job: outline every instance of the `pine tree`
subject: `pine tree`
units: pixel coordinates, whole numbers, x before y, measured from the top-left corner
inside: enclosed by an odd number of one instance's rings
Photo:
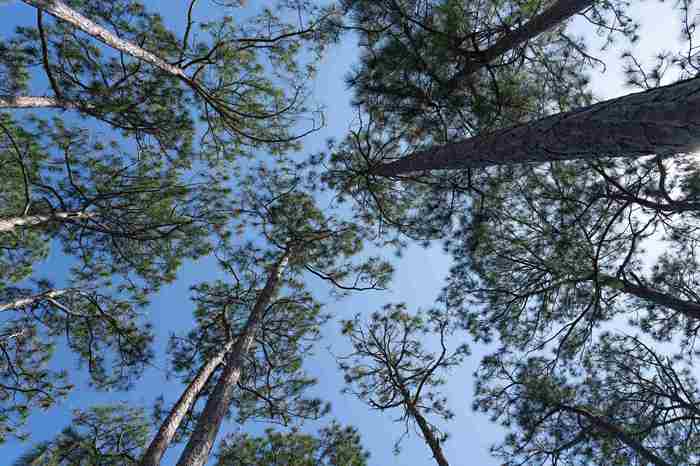
[[[360,262],[352,259],[361,250],[364,233],[354,224],[339,219],[332,210],[321,211],[305,186],[299,167],[282,165],[270,169],[262,166],[242,179],[233,229],[239,235],[261,234],[259,239],[244,240],[224,231],[216,256],[233,281],[204,284],[196,288],[198,326],[186,338],[174,340],[175,370],[189,374],[186,379],[198,386],[208,376],[208,381],[200,392],[176,405],[167,418],[145,464],[156,464],[164,449],[171,441],[197,397],[207,398],[202,411],[191,417],[196,421],[179,464],[205,464],[223,420],[235,405],[238,418],[261,417],[289,422],[296,418],[317,417],[324,409],[319,400],[308,400],[303,396],[304,389],[314,382],[301,371],[301,361],[307,345],[317,337],[319,325],[325,320],[319,305],[305,288],[302,275],[308,274],[328,282],[342,292],[383,287],[391,270],[386,264],[373,257]],[[199,369],[207,366],[212,359],[222,360],[216,374],[207,375]],[[221,349],[230,346],[230,351],[224,356]]]
[[[101,406],[75,412],[71,424],[50,441],[39,443],[14,462],[12,466],[132,466],[137,464],[146,443],[150,425],[143,409],[130,407],[124,404]],[[254,437],[247,434],[231,434],[223,440],[216,455],[217,465],[302,466],[366,466],[369,455],[362,446],[358,432],[353,427],[344,427],[334,421],[319,430],[317,435],[304,434],[295,429],[288,432],[277,432],[269,428],[263,437]]]
[[[482,198],[464,218],[462,226],[455,229],[447,247],[455,258],[445,295],[451,305],[462,309],[462,317],[473,337],[487,342],[496,336],[504,347],[523,350],[557,349],[556,357],[572,357],[590,344],[597,327],[622,316],[663,342],[680,336],[689,344],[696,332],[700,306],[691,285],[696,281],[694,262],[697,239],[686,223],[695,213],[648,210],[645,206],[607,192],[608,182],[584,164],[563,163],[510,171],[491,180],[492,184],[484,187]],[[662,240],[667,248],[649,271],[645,242]],[[629,180],[636,180],[637,172],[630,172]],[[644,170],[645,177],[655,177]]]
[[[74,412],[72,423],[51,441],[40,443],[19,458],[12,466],[134,466],[146,440],[149,429],[149,422],[143,410],[129,407],[123,404],[110,406],[100,406],[81,411]]]
[[[648,155],[672,155],[689,152],[697,147],[699,138],[694,129],[698,118],[692,109],[695,95],[700,82],[696,77],[687,80],[591,105],[491,133],[482,134],[459,142],[438,147],[378,166],[372,170],[376,175],[391,176],[428,170],[482,168],[496,165],[581,159],[594,160],[604,157],[640,157]]]
[[[362,56],[359,65],[347,80],[355,92],[358,105],[392,115],[400,125],[419,131],[435,145],[491,128],[516,123],[535,111],[530,98],[533,92],[546,93],[565,99],[572,89],[586,82],[580,72],[593,61],[581,39],[569,35],[565,29],[569,19],[578,13],[594,18],[600,29],[613,36],[624,35],[634,39],[636,26],[625,14],[625,3],[569,0],[546,2],[466,2],[459,0],[435,1],[394,0],[378,1],[347,0],[344,5],[349,17],[347,27],[359,33]]]
[[[268,429],[264,437],[254,437],[244,433],[228,435],[222,442],[217,453],[217,466],[241,466],[253,464],[265,466],[366,466],[369,455],[362,447],[357,430],[351,427],[344,427],[333,421],[329,426],[322,428],[316,436],[295,431],[283,433]]]
[[[553,364],[544,357],[531,357],[526,360],[511,353],[498,353],[485,358],[477,375],[475,409],[489,413],[511,431],[503,442],[492,450],[507,465],[526,464],[577,464],[610,465],[647,464],[662,466],[696,463],[699,457],[697,445],[698,394],[697,381],[681,357],[665,356],[638,337],[604,334],[581,361],[571,364]]]
[[[216,169],[199,175],[165,159],[143,147],[133,155],[123,151],[118,144],[94,140],[82,129],[37,119],[22,127],[4,116],[1,120],[3,167],[0,179],[7,182],[1,194],[0,219],[0,307],[3,313],[2,334],[10,336],[0,343],[5,351],[0,359],[0,371],[3,383],[1,408],[6,415],[0,421],[3,430],[9,427],[16,435],[31,407],[48,408],[65,394],[70,385],[65,372],[47,369],[54,347],[62,338],[89,370],[91,381],[99,388],[127,387],[139,375],[150,358],[151,330],[144,318],[142,309],[151,293],[174,278],[177,269],[184,259],[203,256],[211,249],[208,237],[214,226],[224,222],[226,189]],[[57,277],[41,278],[32,270],[53,248],[60,247],[73,261],[57,287]]]
[[[438,391],[445,382],[444,373],[451,368],[459,365],[468,353],[467,345],[461,345],[452,350],[448,349],[447,337],[455,331],[454,322],[446,311],[434,309],[426,314],[419,313],[412,315],[406,312],[405,305],[388,305],[382,311],[373,313],[368,323],[363,323],[359,318],[343,321],[343,332],[349,339],[352,345],[352,353],[339,358],[339,366],[344,373],[347,387],[343,392],[353,394],[373,409],[379,410],[396,409],[402,413],[398,421],[404,423],[407,434],[413,426],[417,427],[438,465],[449,466],[441,446],[447,439],[447,434],[441,431],[438,426],[428,419],[433,416],[447,420],[455,416],[448,407],[445,396]],[[422,341],[432,332],[439,340],[439,348],[434,352],[427,350]]]
[[[196,15],[196,1],[189,2],[183,38],[167,29],[160,15],[150,12],[139,2],[130,0],[86,2],[50,0],[29,1],[25,4],[37,8],[38,22],[36,30],[20,30],[3,48],[12,51],[5,61],[6,73],[15,77],[15,85],[0,100],[5,107],[26,108],[32,105],[75,110],[102,120],[118,128],[156,139],[166,149],[179,148],[185,157],[192,140],[194,121],[203,119],[207,127],[202,142],[228,148],[226,152],[230,157],[260,146],[276,151],[295,146],[297,139],[319,127],[318,116],[306,106],[306,86],[319,53],[336,37],[331,21],[335,11],[306,3],[261,9],[253,18],[240,24],[231,18],[239,14],[240,1],[221,4],[218,17],[199,21]],[[27,96],[23,66],[41,62],[53,95],[49,97]],[[312,120],[310,127],[297,133],[291,128],[303,117]],[[290,12],[302,22],[285,21]]]
[[[140,311],[141,303],[132,298],[108,292],[91,283],[77,283],[75,288],[53,289],[49,283],[40,281],[35,285],[42,292],[29,296],[25,296],[26,290],[7,286],[0,293],[4,308],[0,339],[0,442],[11,436],[22,438],[27,436],[22,428],[29,415],[36,409],[47,410],[60,401],[72,390],[73,375],[66,369],[54,369],[52,361],[56,346],[63,338],[67,347],[88,370],[90,383],[97,389],[125,389],[131,387],[152,359],[151,345],[153,338],[151,328]]]

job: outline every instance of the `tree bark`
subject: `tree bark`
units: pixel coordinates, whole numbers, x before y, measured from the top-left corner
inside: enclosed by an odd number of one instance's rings
[[[26,307],[45,300],[53,300],[74,290],[68,289],[55,289],[53,290],[49,290],[45,292],[30,296],[16,299],[8,303],[0,304],[0,312]]]
[[[439,441],[435,436],[429,424],[423,415],[409,402],[407,402],[407,408],[417,423],[426,442],[430,448],[435,460],[439,466],[450,466],[443,452]]]
[[[288,253],[285,253],[271,269],[264,287],[260,293],[243,329],[232,349],[225,358],[224,368],[212,393],[207,400],[205,407],[197,422],[195,429],[180,457],[177,466],[202,466],[206,464],[223,419],[229,408],[236,385],[240,378],[244,357],[253,348],[255,335],[259,329],[264,312],[273,297],[288,259]]]
[[[111,47],[127,54],[137,59],[150,64],[172,75],[189,82],[191,81],[183,69],[170,64],[155,54],[144,49],[137,44],[125,40],[120,38],[105,28],[99,25],[71,8],[63,2],[59,0],[21,0],[25,3],[34,7],[42,10],[58,19],[68,23],[98,40]]]
[[[90,218],[93,216],[87,212],[55,212],[50,214],[32,215],[4,218],[0,218],[0,233],[8,232],[12,232],[21,227],[30,227],[39,225],[54,221],[63,221],[73,219],[80,220]]]
[[[476,60],[471,61],[449,81],[448,87],[453,89],[460,85],[464,79],[492,61],[523,43],[567,20],[577,13],[593,5],[596,0],[559,0],[552,6],[530,20],[525,24],[513,31],[507,33],[488,48],[480,53]]]
[[[194,403],[198,395],[206,384],[214,371],[223,362],[226,355],[233,347],[235,341],[229,341],[220,352],[210,359],[201,367],[196,376],[190,383],[168,415],[140,461],[139,466],[159,466],[163,455],[169,446],[177,430],[187,413]]]
[[[627,280],[622,280],[606,274],[599,274],[598,276],[600,285],[617,290],[624,293],[675,311],[692,320],[700,320],[700,303],[693,301],[681,299],[646,286],[635,284]],[[594,280],[592,275],[589,280]]]
[[[76,109],[79,107],[71,102],[52,97],[34,96],[0,96],[0,108],[12,108],[16,109],[31,108],[49,108],[72,109]]]
[[[394,176],[414,172],[433,170],[455,170],[513,164],[608,157],[639,157],[653,154],[672,155],[696,150],[700,145],[700,78],[693,78],[666,86],[609,100],[575,110],[554,115],[537,120],[410,155],[401,159],[372,168],[370,173],[380,176]]]
[[[591,413],[587,410],[582,408],[560,405],[560,408],[584,417],[599,430],[606,432],[612,435],[647,461],[657,466],[672,466],[672,465],[656,455],[651,451],[646,448],[638,441],[618,427],[602,418]]]
[[[644,300],[676,311],[691,320],[700,320],[700,303],[681,299],[672,296],[647,287],[637,285],[624,281],[624,287],[620,290]]]

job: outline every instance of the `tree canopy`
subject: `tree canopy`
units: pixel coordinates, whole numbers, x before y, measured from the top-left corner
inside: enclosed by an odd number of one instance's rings
[[[447,422],[459,413],[460,400],[445,391],[452,375],[463,386],[470,342],[484,358],[474,376],[473,410],[486,414],[508,432],[490,451],[504,465],[650,464],[667,466],[697,463],[698,389],[693,366],[700,320],[697,219],[700,208],[697,53],[695,8],[690,0],[674,3],[683,50],[657,53],[650,66],[631,51],[621,51],[628,85],[637,92],[599,102],[589,82],[608,65],[597,49],[634,45],[640,38],[635,4],[624,0],[343,0],[338,3],[296,0],[250,5],[240,0],[189,0],[181,10],[136,1],[24,0],[12,6],[32,15],[32,22],[2,33],[0,48],[0,442],[29,439],[33,414],[67,405],[77,390],[99,390],[110,403],[123,394],[130,401],[77,409],[69,426],[28,450],[15,465],[159,465],[167,460],[182,466],[228,464],[366,466],[371,458],[361,443],[362,426],[319,422],[333,408],[318,390],[334,380],[312,364],[329,353],[343,377],[341,414],[360,406],[391,414],[401,430],[394,451],[415,431],[439,466],[449,466]],[[355,40],[360,54],[345,74],[353,112],[346,135],[334,134],[318,154],[300,153],[304,139],[325,125],[314,79],[335,42]],[[442,289],[427,307],[390,295],[392,274],[410,245],[430,246],[440,241],[450,268]],[[165,336],[163,314],[162,305],[178,328]],[[430,270],[421,265],[410,271],[419,282]],[[163,387],[144,386],[145,375],[163,380]],[[189,279],[190,302],[176,289]],[[164,391],[145,415],[153,390]],[[249,421],[266,423],[255,436]],[[340,333],[327,323],[340,320]]]

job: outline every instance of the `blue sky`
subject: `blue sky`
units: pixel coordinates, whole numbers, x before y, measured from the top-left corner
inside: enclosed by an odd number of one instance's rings
[[[332,403],[331,416],[346,424],[352,424],[359,429],[365,446],[372,454],[370,464],[426,466],[434,464],[428,449],[415,434],[405,440],[402,454],[393,456],[392,445],[402,432],[402,425],[391,422],[398,413],[380,413],[371,411],[354,399],[340,395],[342,378],[330,353],[341,354],[348,348],[338,334],[338,319],[334,319],[326,327],[316,353],[307,362],[308,371],[320,378],[314,392]],[[430,248],[411,247],[396,264],[396,273],[390,290],[359,293],[338,302],[328,297],[326,310],[339,318],[350,318],[358,313],[368,313],[388,302],[407,302],[410,309],[430,307],[438,294],[450,262],[437,244]],[[444,427],[452,434],[444,449],[451,464],[497,465],[498,461],[488,456],[488,446],[499,440],[502,430],[486,418],[471,411],[472,374],[481,356],[488,352],[488,348],[472,345],[472,355],[463,366],[453,372],[446,388],[456,418]],[[323,61],[318,78],[313,85],[315,99],[326,107],[326,127],[304,141],[305,154],[322,150],[328,137],[342,138],[355,115],[349,105],[349,94],[342,79],[356,59],[358,52],[353,41],[347,38],[341,44],[332,48]],[[183,387],[174,381],[166,381],[162,370],[155,368],[147,373],[130,392],[96,393],[83,384],[60,406],[33,416],[29,425],[35,441],[49,439],[69,423],[71,409],[125,399],[134,405],[150,406],[158,395],[163,394],[168,402],[176,399]],[[186,263],[175,283],[166,287],[154,297],[148,311],[157,335],[155,344],[159,356],[156,366],[165,367],[163,356],[169,333],[186,331],[192,321],[189,288],[193,284],[220,276],[211,260]],[[636,50],[642,58],[651,57],[660,50],[677,46],[677,24],[668,4],[648,0],[635,6],[634,14],[642,23],[642,39]],[[605,75],[594,76],[593,89],[598,97],[607,98],[627,92],[618,59],[619,48],[604,55],[609,65]],[[0,4],[0,34],[6,36],[15,26],[35,24],[35,10],[22,3]],[[181,29],[186,0],[146,1],[151,10],[157,9],[173,28]],[[67,266],[67,260],[55,250],[40,270],[41,274],[56,279]],[[3,463],[9,464],[29,445],[10,440],[3,448]],[[75,370],[75,361],[69,356],[60,353],[53,363],[71,370]],[[225,426],[226,431],[238,429],[259,433],[265,426],[260,424],[233,425]],[[311,288],[320,296],[326,296],[327,290],[324,283],[310,282]],[[589,35],[592,29],[582,21],[577,21],[574,27],[577,32]],[[179,448],[171,450],[163,464],[174,464]],[[319,424],[309,423],[308,430],[314,430]],[[454,339],[455,346],[462,340]]]

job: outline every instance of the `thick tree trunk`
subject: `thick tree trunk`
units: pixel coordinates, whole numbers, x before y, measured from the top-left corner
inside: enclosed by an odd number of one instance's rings
[[[696,212],[700,211],[700,202],[696,202],[684,200],[674,200],[663,203],[649,200],[647,199],[635,196],[629,196],[625,194],[617,195],[613,194],[614,198],[617,198],[631,201],[643,207],[659,212],[677,213],[692,212]]]
[[[695,151],[700,145],[700,78],[693,78],[670,85],[605,101],[573,111],[557,114],[535,121],[420,152],[373,168],[372,173],[379,176],[394,176],[414,172],[433,170],[456,170],[522,163],[582,159],[595,159],[603,157],[637,157],[654,154],[675,154]]]
[[[177,466],[202,466],[206,464],[223,419],[229,408],[236,385],[240,378],[244,358],[253,347],[255,335],[259,328],[265,310],[273,297],[288,259],[286,253],[270,270],[265,286],[260,293],[244,327],[234,346],[225,359],[223,370],[212,393],[207,400],[205,407],[197,422],[195,429],[179,459]]]
[[[74,290],[68,289],[56,289],[54,290],[50,290],[34,295],[16,299],[13,301],[6,303],[0,304],[0,312],[27,307],[45,300],[53,300]]]
[[[64,221],[73,219],[78,220],[86,219],[91,217],[91,214],[86,212],[55,212],[50,214],[34,215],[30,215],[6,218],[0,218],[0,233],[7,232],[12,232],[19,228],[35,226],[55,221]]]
[[[448,84],[449,88],[456,88],[468,76],[500,56],[529,40],[567,20],[577,13],[593,5],[596,0],[560,0],[545,11],[529,20],[526,24],[513,31],[507,33],[490,47],[480,53],[477,59],[469,63],[452,78]]]
[[[700,303],[693,301],[681,299],[665,293],[656,290],[652,288],[633,283],[627,280],[623,280],[604,274],[598,274],[598,280],[601,285],[620,291],[624,293],[675,311],[692,320],[700,320]],[[593,280],[593,276],[588,279]]]
[[[127,54],[137,59],[155,66],[168,73],[189,82],[190,81],[184,70],[176,66],[170,64],[155,54],[144,49],[137,44],[122,39],[103,27],[77,12],[60,0],[21,0],[25,3],[34,7],[42,10],[58,19],[66,22],[111,47]]]
[[[220,352],[210,359],[201,367],[196,376],[190,383],[168,415],[140,461],[140,466],[159,466],[163,455],[171,443],[174,436],[183,419],[194,403],[198,395],[206,384],[213,373],[223,361],[227,354],[233,347],[235,341],[229,341]]]
[[[409,402],[407,407],[411,415],[416,421],[426,442],[430,448],[435,460],[439,466],[450,466],[443,452],[439,441],[435,436],[427,421],[421,413]]]
[[[656,455],[651,451],[644,447],[641,443],[625,432],[620,428],[604,419],[589,412],[588,410],[580,408],[560,405],[560,408],[584,417],[597,429],[613,436],[651,464],[658,466],[672,466],[671,464]]]
[[[51,97],[35,96],[0,96],[0,109],[7,108],[21,109],[24,108],[50,108],[71,109],[75,109],[78,107],[74,103]]]
[[[696,320],[700,321],[700,303],[681,299],[672,296],[655,290],[651,288],[635,285],[630,282],[623,282],[623,286],[620,290],[626,293],[637,297],[644,300],[675,311],[683,315],[690,320]]]

